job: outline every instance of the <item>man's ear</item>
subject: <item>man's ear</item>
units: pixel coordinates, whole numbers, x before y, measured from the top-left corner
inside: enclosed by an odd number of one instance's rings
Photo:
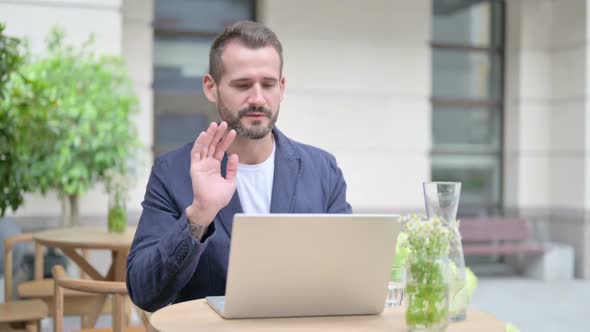
[[[204,76],[203,81],[203,90],[206,96],[209,101],[216,104],[218,99],[217,98],[217,84],[213,78],[210,74],[208,74]]]
[[[282,102],[284,97],[285,87],[285,78],[283,75],[280,80],[280,101]]]

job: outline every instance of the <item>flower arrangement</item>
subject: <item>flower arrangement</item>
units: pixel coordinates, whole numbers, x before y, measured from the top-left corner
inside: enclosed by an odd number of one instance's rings
[[[408,299],[408,305],[406,313],[406,322],[411,330],[437,331],[442,330],[447,326],[449,311],[449,266],[447,257],[452,233],[443,221],[438,218],[427,219],[417,215],[412,215],[402,218],[403,231],[407,237],[407,245],[409,252],[407,265],[408,269],[408,275],[406,287],[406,295]]]
[[[448,254],[449,250],[449,244],[453,234],[446,225],[448,224],[441,219],[436,217],[428,219],[420,215],[412,214],[401,218],[402,228],[408,243],[409,249],[413,257],[440,257]],[[459,222],[455,221],[450,224],[455,225]]]
[[[411,214],[401,218],[402,230],[398,237],[393,267],[407,266],[412,280],[410,287],[406,287],[406,294],[415,294],[409,299],[413,300],[413,309],[409,311],[410,317],[408,324],[423,325],[429,321],[434,321],[438,318],[433,309],[428,317],[420,313],[416,300],[420,299],[419,304],[441,302],[447,302],[443,290],[448,287],[449,314],[467,307],[472,294],[477,287],[477,277],[469,268],[465,269],[466,276],[465,287],[457,288],[458,294],[453,293],[453,282],[457,269],[452,261],[448,262],[448,273],[449,281],[446,287],[445,282],[439,283],[439,288],[422,289],[415,279],[420,279],[420,274],[424,282],[431,278],[435,280],[444,281],[446,271],[438,270],[437,265],[444,265],[435,262],[432,257],[443,257],[449,253],[451,244],[456,239],[459,220],[448,223],[436,218],[428,219],[422,215]],[[393,269],[391,279],[398,280],[404,276],[399,275],[399,269]],[[437,314],[446,315],[442,310]],[[430,297],[430,302],[425,301]]]

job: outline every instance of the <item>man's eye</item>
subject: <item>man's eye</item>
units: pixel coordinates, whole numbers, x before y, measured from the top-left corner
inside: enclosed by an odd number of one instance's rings
[[[236,88],[241,89],[246,89],[250,86],[246,85],[236,85]]]

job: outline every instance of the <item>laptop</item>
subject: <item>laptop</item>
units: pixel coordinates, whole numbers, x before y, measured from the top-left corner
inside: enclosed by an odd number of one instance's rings
[[[380,314],[383,310],[400,225],[397,215],[290,214],[246,215],[237,213],[234,218],[225,296],[207,297],[207,303],[224,318],[256,318]]]

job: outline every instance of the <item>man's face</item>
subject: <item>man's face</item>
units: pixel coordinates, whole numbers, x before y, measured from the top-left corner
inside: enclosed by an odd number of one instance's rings
[[[284,89],[284,80],[281,76],[280,69],[281,65],[279,56],[275,49],[271,46],[255,49],[251,49],[234,40],[227,45],[221,57],[224,65],[224,70],[220,80],[217,84],[217,102],[219,113],[222,119],[228,123],[229,127],[236,130],[237,134],[245,138],[256,139],[264,138],[272,129],[278,117],[280,103],[283,97]]]

